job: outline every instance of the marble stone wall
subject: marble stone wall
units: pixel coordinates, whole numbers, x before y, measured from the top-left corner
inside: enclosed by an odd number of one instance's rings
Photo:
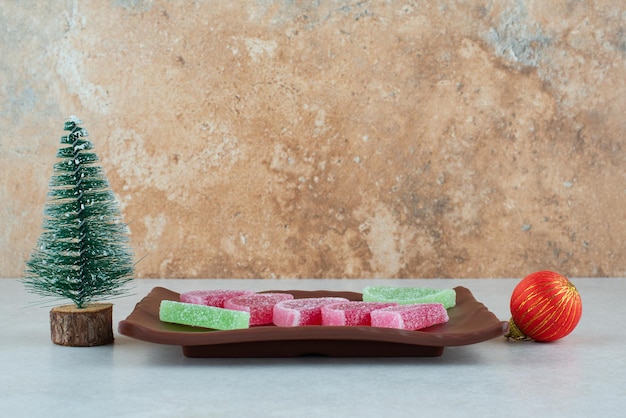
[[[0,223],[0,276],[19,277],[41,231],[43,204],[65,118],[73,113],[83,120],[123,210],[137,259],[137,277],[348,277],[520,277],[538,269],[552,269],[570,276],[626,276],[626,169],[626,5],[622,0],[382,1],[189,1],[141,0],[7,1],[0,1]]]

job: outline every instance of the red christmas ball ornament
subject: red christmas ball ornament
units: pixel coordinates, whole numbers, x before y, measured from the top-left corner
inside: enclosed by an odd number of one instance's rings
[[[510,306],[512,317],[509,323],[510,330],[505,336],[512,339],[521,340],[532,340],[542,342],[553,341],[565,337],[575,328],[579,321],[582,313],[582,304],[580,295],[577,289],[566,277],[551,271],[540,271],[531,274],[526,277],[516,286],[511,297]]]

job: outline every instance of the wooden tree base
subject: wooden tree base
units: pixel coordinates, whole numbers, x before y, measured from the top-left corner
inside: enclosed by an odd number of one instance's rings
[[[110,344],[114,341],[112,326],[112,309],[113,305],[108,303],[93,303],[84,308],[79,309],[74,305],[64,305],[53,308],[50,312],[51,338],[53,343],[66,346],[85,347]]]

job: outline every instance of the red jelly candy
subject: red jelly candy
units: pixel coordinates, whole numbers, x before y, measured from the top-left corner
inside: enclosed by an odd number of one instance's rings
[[[319,298],[306,298],[289,300],[280,302],[274,306],[273,315],[273,321],[275,325],[287,327],[310,325],[322,325],[322,317],[321,310],[323,306],[333,303],[348,302],[348,299],[337,297],[321,297]]]
[[[246,311],[250,313],[250,325],[261,325],[272,324],[273,320],[273,309],[276,304],[281,301],[293,299],[293,295],[286,293],[256,293],[258,294],[247,295],[236,297],[225,301],[223,308],[235,310]]]
[[[396,303],[370,302],[351,301],[353,302],[336,303],[322,306],[322,325],[337,326],[367,326],[371,325],[371,312],[377,309],[399,305]]]
[[[254,292],[247,290],[234,290],[212,289],[210,290],[199,290],[184,292],[180,294],[180,302],[197,304],[222,308],[224,307],[224,302],[229,299],[240,296],[253,294]]]

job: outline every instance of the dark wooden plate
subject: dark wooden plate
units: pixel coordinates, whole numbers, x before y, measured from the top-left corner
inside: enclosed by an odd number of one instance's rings
[[[159,307],[162,300],[179,300],[179,293],[160,287],[156,287],[139,302],[129,316],[118,324],[120,334],[148,342],[181,346],[186,357],[291,357],[307,355],[317,355],[339,357],[427,357],[441,356],[445,346],[459,346],[473,344],[504,335],[507,331],[507,322],[501,321],[481,303],[477,301],[466,287],[456,287],[457,299],[456,307],[448,309],[449,322],[417,331],[412,331],[362,326],[355,327],[309,326],[290,327],[260,326],[237,330],[223,331],[166,323],[159,320]],[[280,291],[266,291],[292,293],[297,298],[338,296],[353,300],[361,300],[361,294],[355,292],[315,291],[302,291],[298,290]]]

